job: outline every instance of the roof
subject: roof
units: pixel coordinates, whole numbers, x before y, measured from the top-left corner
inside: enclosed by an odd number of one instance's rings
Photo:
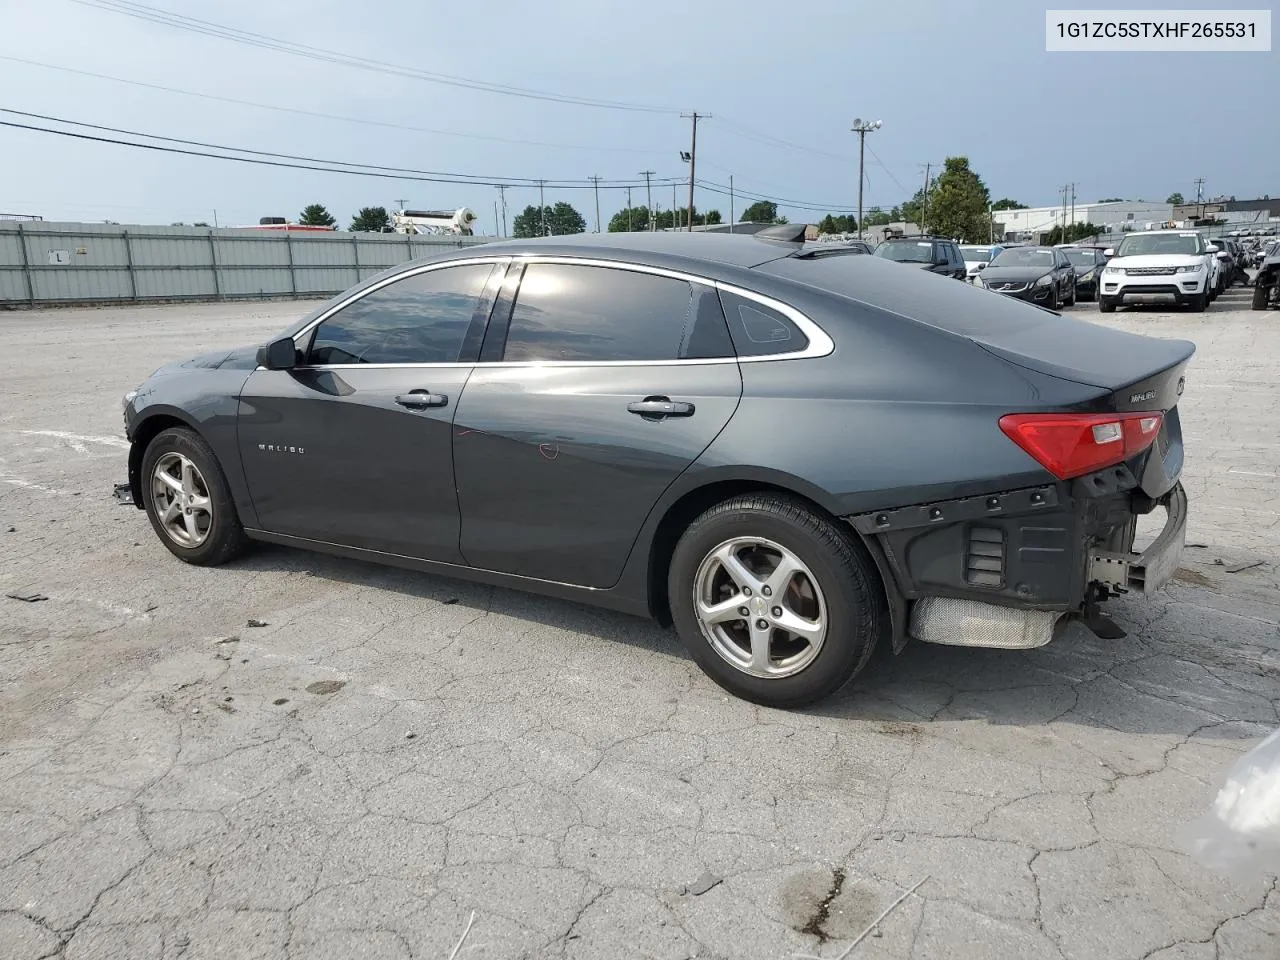
[[[484,254],[513,255],[524,253],[536,255],[589,256],[607,259],[622,256],[634,261],[649,261],[656,265],[678,266],[709,262],[744,268],[750,268],[794,253],[802,245],[766,240],[748,235],[706,232],[665,232],[632,232],[589,234],[503,241],[483,245]]]

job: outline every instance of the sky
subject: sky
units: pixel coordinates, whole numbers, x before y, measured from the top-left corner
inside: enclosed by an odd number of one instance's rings
[[[686,201],[691,110],[708,116],[697,125],[697,208],[729,212],[729,197],[713,190],[734,180],[737,216],[754,195],[780,199],[779,210],[795,223],[858,208],[858,137],[849,130],[855,117],[883,121],[866,139],[864,208],[900,204],[948,156],[965,155],[993,194],[1034,206],[1053,204],[1063,184],[1074,182],[1079,203],[1112,197],[1160,201],[1175,191],[1194,198],[1198,176],[1207,195],[1280,196],[1280,126],[1273,121],[1277,53],[1046,53],[1044,9],[1065,4],[993,0],[977,5],[946,0],[812,0],[802,5],[760,0],[653,0],[641,6],[597,0],[451,0],[218,0],[0,0],[0,108],[166,137],[332,161],[526,181],[505,191],[508,220],[538,197],[537,179],[582,183],[585,189],[545,188],[546,202],[569,201],[595,226],[595,197],[585,178],[599,176],[602,221],[626,204],[625,182],[636,205],[647,201],[642,171],[652,170],[654,206]],[[480,233],[495,233],[497,190],[490,184],[438,183],[286,169],[157,152],[0,126],[0,212],[60,220],[251,225],[264,216],[296,217],[307,203],[322,202],[345,225],[361,206],[474,209]],[[165,11],[367,62],[371,70],[306,58],[125,15],[124,8]],[[0,112],[0,120],[112,137],[110,133]],[[607,104],[599,107],[476,89],[473,83]],[[1164,2],[1164,8],[1210,8],[1215,4]],[[445,83],[393,71],[459,78]]]

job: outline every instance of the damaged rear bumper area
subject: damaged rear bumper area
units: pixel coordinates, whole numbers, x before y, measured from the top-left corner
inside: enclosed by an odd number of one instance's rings
[[[1152,593],[1167,583],[1178,566],[1185,540],[1187,497],[1178,483],[1155,501],[1138,492],[1133,477],[1123,465],[1087,479],[1087,484],[1054,485],[865,514],[848,518],[857,531],[879,548],[882,571],[895,582],[900,596],[890,599],[895,615],[895,650],[910,636],[931,643],[1004,649],[1029,649],[1047,644],[1068,618],[1090,612],[1100,600],[1127,592]],[[1137,517],[1163,508],[1166,522],[1157,537],[1140,552],[1133,550]]]

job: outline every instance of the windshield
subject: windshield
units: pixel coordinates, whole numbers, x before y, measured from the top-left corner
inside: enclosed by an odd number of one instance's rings
[[[1001,267],[1026,268],[1051,268],[1054,264],[1054,258],[1052,253],[1047,250],[1031,248],[1013,248],[1002,252],[992,260],[990,266],[994,268]]]
[[[960,248],[963,260],[971,262],[986,262],[990,261],[992,254],[991,247],[963,246]]]
[[[876,256],[900,262],[932,263],[934,259],[932,241],[903,241],[887,241],[878,246],[875,252]]]
[[[1086,267],[1095,265],[1100,261],[1096,251],[1090,250],[1066,250],[1065,253],[1069,261],[1075,266],[1084,266]]]
[[[1203,252],[1199,235],[1195,233],[1153,233],[1130,235],[1123,240],[1117,251],[1117,257],[1126,257],[1142,255],[1196,255]]]

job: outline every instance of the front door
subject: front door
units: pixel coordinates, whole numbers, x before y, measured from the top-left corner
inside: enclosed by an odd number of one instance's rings
[[[741,375],[715,288],[669,276],[610,267],[535,261],[526,267],[509,320],[500,362],[478,366],[463,392],[456,417],[454,455],[462,520],[461,551],[469,565],[540,579],[604,588],[616,583],[645,518],[668,486],[708,447],[736,410],[741,394]],[[499,308],[489,331],[501,338]]]
[[[451,431],[458,400],[470,374],[495,287],[491,281],[503,268],[486,261],[427,269],[374,287],[324,320],[302,339],[303,364],[292,370],[256,370],[246,382],[240,399],[239,437],[246,478],[262,528],[270,532],[448,563],[458,561],[459,514],[454,484]]]

